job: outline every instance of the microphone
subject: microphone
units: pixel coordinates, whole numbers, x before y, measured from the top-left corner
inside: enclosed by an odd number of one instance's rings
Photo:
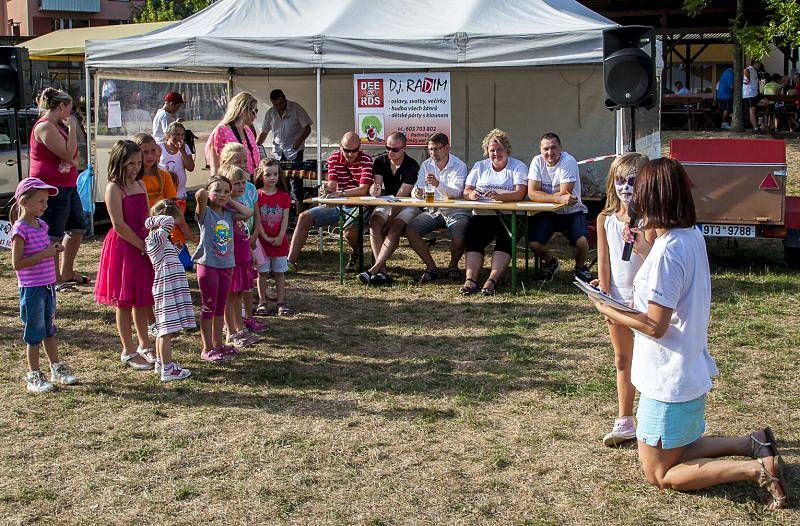
[[[633,240],[629,241],[626,241],[624,245],[622,256],[622,261],[630,261],[632,253],[634,242]],[[629,203],[628,212],[630,219],[629,224],[629,228],[635,228],[637,225],[637,218],[635,213],[631,205]],[[634,239],[636,235],[635,232],[633,235]]]

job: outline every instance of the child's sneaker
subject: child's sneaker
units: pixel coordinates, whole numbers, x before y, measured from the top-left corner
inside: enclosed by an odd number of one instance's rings
[[[201,359],[210,362],[215,363],[219,363],[225,360],[225,356],[223,352],[220,348],[214,348],[207,352],[203,351],[201,354]]]
[[[41,393],[53,391],[55,388],[53,384],[47,381],[44,374],[40,371],[33,371],[26,374],[27,385],[27,390],[36,393]]]
[[[636,439],[636,433],[633,416],[627,416],[625,417],[615,419],[613,428],[611,432],[605,435],[603,442],[604,445],[610,447],[615,446],[628,441]]]
[[[162,369],[161,373],[160,378],[162,382],[166,382],[182,380],[188,378],[191,374],[190,370],[182,368],[180,366],[177,362],[173,362]]]
[[[69,367],[66,363],[63,362],[59,363],[50,364],[51,372],[51,383],[53,384],[60,383],[64,385],[73,385],[78,383],[78,378],[71,374]]]
[[[157,376],[160,376],[163,369],[163,365],[161,361],[156,360],[154,364],[154,369],[153,369]]]
[[[269,332],[269,327],[265,324],[261,323],[254,318],[250,318],[245,320],[244,321],[244,326],[248,331],[257,333],[262,332]]]

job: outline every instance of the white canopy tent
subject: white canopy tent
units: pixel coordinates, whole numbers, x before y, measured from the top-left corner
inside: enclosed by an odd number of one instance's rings
[[[375,0],[219,0],[195,15],[170,27],[139,36],[115,40],[90,41],[87,46],[87,64],[92,67],[113,68],[351,68],[357,69],[498,67],[590,63],[601,61],[601,31],[616,24],[572,0],[410,0],[388,4]]]
[[[306,140],[316,144],[316,159],[321,160],[323,146],[332,146],[344,130],[353,128],[352,73],[368,70],[442,70],[452,72],[452,150],[466,161],[481,156],[480,139],[488,129],[499,126],[513,135],[516,157],[538,152],[538,135],[547,130],[563,134],[569,151],[579,157],[614,152],[614,118],[602,105],[602,30],[617,25],[573,0],[411,0],[389,4],[372,0],[219,0],[204,10],[172,26],[135,37],[86,42],[87,80],[91,70],[183,75],[213,73],[227,77],[231,91],[252,91],[266,107],[268,89],[279,87],[315,115],[316,133]],[[329,129],[328,138],[323,136],[323,97]],[[316,85],[308,83],[308,73],[316,73]]]

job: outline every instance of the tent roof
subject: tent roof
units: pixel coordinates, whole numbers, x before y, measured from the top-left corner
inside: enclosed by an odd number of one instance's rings
[[[27,48],[32,59],[45,60],[56,60],[60,57],[72,56],[76,60],[83,60],[86,40],[114,39],[138,35],[164,28],[176,22],[157,22],[155,23],[130,24],[99,26],[84,28],[58,30],[24,42],[20,46]]]
[[[218,0],[202,11],[170,27],[136,37],[87,43],[87,64],[93,67],[120,68],[337,68],[351,69],[528,66],[596,62],[601,60],[601,30],[617,25],[573,0],[413,0],[390,3],[373,0]]]

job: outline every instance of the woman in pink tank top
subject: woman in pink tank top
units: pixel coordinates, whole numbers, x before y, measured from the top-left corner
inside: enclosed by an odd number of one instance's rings
[[[30,147],[30,175],[58,188],[59,192],[48,200],[48,207],[42,218],[49,226],[48,233],[52,240],[62,242],[64,249],[60,263],[56,259],[57,290],[63,291],[75,290],[75,284],[89,284],[89,278],[74,271],[74,263],[85,229],[84,213],[77,189],[77,171],[75,165],[78,159],[77,129],[79,125],[72,113],[72,98],[66,92],[47,87],[42,93],[39,100],[39,106],[42,116],[32,129],[29,143]]]

